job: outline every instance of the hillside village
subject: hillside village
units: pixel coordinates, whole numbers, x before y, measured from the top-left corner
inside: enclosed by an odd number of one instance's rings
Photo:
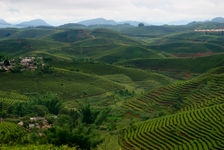
[[[0,71],[3,72],[11,72],[16,70],[18,71],[22,71],[29,70],[34,71],[38,69],[38,67],[43,67],[44,65],[43,61],[43,57],[18,57],[20,58],[15,58],[5,59],[0,61]]]

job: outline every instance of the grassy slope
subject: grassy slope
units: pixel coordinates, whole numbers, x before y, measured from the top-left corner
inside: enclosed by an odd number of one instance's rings
[[[209,70],[210,69],[224,65],[224,55],[222,54],[217,54],[219,55],[214,55],[210,56],[193,58],[177,58],[157,59],[137,59],[133,60],[125,61],[119,64],[122,64],[126,66],[130,66],[139,68],[146,69],[161,71],[174,72],[196,73],[203,73]]]
[[[16,74],[10,73],[1,73],[0,75],[1,85],[2,85],[0,89],[4,91],[15,91],[21,93],[33,93],[37,92],[39,93],[52,92],[56,93],[65,99],[75,99],[73,98],[79,97],[95,95],[101,94],[106,92],[109,91],[117,89],[122,89],[123,87],[111,81],[95,76],[82,73],[75,72],[64,70],[66,69],[56,69],[54,73],[50,74],[39,74],[35,72],[31,72],[17,73]]]
[[[4,40],[0,41],[0,53],[7,55],[15,56],[28,55],[32,55],[33,52],[38,51],[50,51],[58,48],[64,46],[64,44],[62,43],[51,41],[42,40],[32,39],[11,39],[7,40]]]
[[[107,55],[100,58],[98,59],[100,60],[109,63],[119,62],[119,61],[132,59],[137,58],[159,58],[163,57],[161,56],[157,53],[151,50],[144,48],[136,46],[130,46],[126,47],[122,47],[118,49],[112,53]]]
[[[1,41],[3,39],[14,39],[27,38],[31,38],[35,39],[34,38],[38,39],[43,38],[49,35],[49,34],[53,34],[53,33],[57,32],[57,30],[48,28],[31,28],[17,29],[11,28],[8,28],[4,29],[0,29],[0,37]]]
[[[167,84],[172,80],[166,77],[159,74],[158,74],[143,70],[134,68],[128,68],[120,66],[113,65],[99,62],[67,62],[59,61],[55,61],[51,63],[53,64],[52,65],[56,67],[69,69],[70,70],[78,70],[81,72],[87,73],[90,74],[95,74],[100,76],[117,75],[122,75],[127,76],[131,80],[135,82],[136,81],[143,81],[148,79],[155,80],[162,83]]]

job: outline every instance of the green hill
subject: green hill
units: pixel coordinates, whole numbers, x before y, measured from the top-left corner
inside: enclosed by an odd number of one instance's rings
[[[114,65],[98,62],[72,62],[58,61],[54,61],[50,63],[51,65],[60,68],[64,68],[68,70],[72,70],[81,72],[86,73],[92,75],[96,75],[100,76],[117,83],[120,84],[124,85],[125,87],[129,89],[138,91],[139,90],[143,91],[151,89],[157,87],[161,86],[166,85],[173,82],[174,80],[172,79],[157,73],[152,73],[152,72],[134,68],[128,68],[120,66]],[[152,83],[154,84],[149,84]]]
[[[149,39],[145,39],[145,42],[149,43],[148,44],[148,48],[161,52],[162,51],[170,54],[176,57],[193,57],[206,56],[218,53],[224,52],[224,46],[222,41],[224,40],[224,36],[220,33],[203,33],[188,31],[190,32],[186,32],[174,33],[159,37],[159,38]]]
[[[156,118],[143,122],[133,124],[120,132],[120,144],[125,149],[161,149],[165,148],[174,149],[219,149],[223,147],[224,143],[222,142],[223,136],[223,130],[222,126],[223,122],[223,106],[224,102],[223,95],[224,76],[223,67],[220,67],[192,80],[180,83],[173,84],[166,87],[153,90],[142,96],[128,101],[124,107],[134,114],[142,115],[149,118]]]
[[[149,112],[155,110],[157,105],[162,107],[166,107],[166,110],[173,109],[182,110],[188,110],[192,108],[199,107],[203,107],[208,106],[214,102],[215,104],[219,102],[215,102],[216,98],[222,96],[222,88],[224,83],[223,80],[223,67],[217,69],[213,71],[208,73],[203,74],[197,78],[193,78],[192,80],[179,83],[172,84],[166,87],[158,89],[151,91],[140,98],[134,99],[130,101],[127,105],[127,106],[133,102],[134,106],[138,106],[138,102],[140,104],[145,104],[145,106],[139,107],[135,110],[139,110],[143,109],[145,111]],[[210,103],[206,102],[206,101],[210,101]],[[178,109],[174,108],[178,106]],[[212,98],[214,101],[210,100]],[[165,108],[161,108],[161,110],[163,109]]]
[[[57,42],[44,40],[30,39],[10,39],[8,40],[4,40],[0,41],[0,53],[6,55],[13,56],[30,55],[35,51],[39,51],[41,50],[45,51],[49,51],[53,49],[56,49],[65,45],[62,44]]]
[[[77,145],[85,149],[126,149],[130,150],[143,149],[159,149],[189,150],[193,149],[204,150],[211,150],[222,149],[224,144],[223,116],[224,104],[224,47],[222,34],[206,34],[193,32],[194,29],[223,27],[220,23],[192,23],[184,26],[151,26],[135,27],[128,25],[118,25],[82,26],[75,24],[69,24],[58,27],[45,27],[17,29],[0,29],[0,53],[3,62],[9,55],[10,61],[14,58],[19,57],[39,56],[43,57],[43,65],[35,71],[20,70],[16,71],[0,72],[0,122],[0,149],[16,149],[16,147],[23,149],[69,149]],[[41,116],[43,121],[33,123],[30,117]],[[24,129],[15,124],[21,121],[24,123]],[[7,61],[0,63],[1,68],[6,67]],[[39,129],[28,127],[31,123]],[[57,147],[50,145],[54,143]]]
[[[141,27],[127,27],[119,31],[122,33],[126,35],[134,37],[147,38],[156,38],[170,34],[178,33],[183,32],[187,32],[192,31],[196,29],[210,29],[219,28],[223,28],[223,23],[207,22],[194,22],[196,23],[192,23],[185,25],[161,25],[159,26],[153,25]],[[116,28],[115,29],[116,31]]]
[[[104,56],[98,59],[100,60],[109,63],[119,62],[119,61],[132,59],[137,58],[159,58],[163,57],[163,55],[159,55],[159,53],[157,53],[151,50],[144,48],[136,46],[130,46],[126,47],[121,47],[115,50],[109,54]]]
[[[181,76],[184,76],[184,74],[201,73],[203,73],[211,69],[216,67],[223,66],[224,64],[224,55],[222,54],[217,54],[219,55],[214,55],[210,56],[193,58],[172,58],[152,59],[138,59],[125,61],[120,63],[121,64],[125,66],[129,66],[138,68],[150,70],[154,70],[160,72],[167,72],[172,74],[176,74],[185,73]]]
[[[85,30],[80,30],[76,29],[78,30],[69,30],[57,33],[52,35],[52,39],[57,41],[64,42],[73,42],[86,39],[93,38],[90,34],[89,31]]]
[[[165,44],[157,45],[153,45],[149,46],[149,48],[157,51],[162,51],[173,54],[173,55],[178,54],[195,54],[199,53],[212,52],[217,53],[224,52],[224,47],[216,44],[211,43],[193,42],[175,42]]]
[[[201,150],[218,149],[222,149],[224,145],[223,140],[224,136],[223,135],[224,130],[223,129],[223,104],[217,105],[201,109],[197,109],[163,117],[147,121],[142,123],[134,124],[133,127],[130,127],[121,131],[120,140],[121,146],[125,149],[129,150],[140,149],[144,150],[163,149],[168,149],[172,150],[179,149],[183,150],[188,149],[197,149]]]
[[[10,37],[18,32],[18,30],[16,29],[0,29],[0,39],[2,39]]]
[[[13,39],[34,38],[32,39],[36,38],[38,39],[43,38],[58,31],[53,28],[27,28],[21,29],[9,28],[3,29],[5,28],[1,29],[0,30],[0,39]]]
[[[162,54],[158,54],[149,49],[144,48],[144,43],[138,40],[130,38],[121,34],[117,32],[106,29],[95,29],[91,31],[87,31],[91,37],[92,38],[83,39],[79,39],[79,41],[73,42],[61,48],[56,51],[52,51],[51,53],[58,54],[66,56],[85,57],[90,57],[97,60],[106,62],[111,63],[126,59],[140,58],[142,57],[155,58],[159,58],[164,56]],[[57,33],[60,34],[65,33],[63,32],[61,33]],[[59,37],[63,38],[65,37],[61,36]],[[71,31],[67,31],[66,33],[68,32],[69,33]],[[126,56],[125,57],[126,54],[130,54]]]
[[[65,99],[74,99],[75,97],[79,97],[95,95],[101,94],[111,90],[122,89],[123,87],[109,80],[99,77],[87,74],[76,72],[69,71],[65,69],[57,69],[51,74],[38,74],[38,72],[25,72],[16,74],[12,73],[2,73],[0,74],[0,78],[2,86],[1,86],[0,90],[5,91],[15,91],[19,93],[44,93],[49,92],[56,93]]]

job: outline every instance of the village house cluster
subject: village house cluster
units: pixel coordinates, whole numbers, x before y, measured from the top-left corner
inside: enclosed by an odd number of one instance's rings
[[[51,127],[51,123],[50,125],[47,120],[43,117],[31,117],[29,121],[29,123],[27,127],[25,128],[29,129],[33,129],[35,128],[38,129],[47,129]],[[24,123],[25,122],[21,121],[17,124],[19,125],[23,127],[24,127]],[[55,119],[58,117],[54,116]]]
[[[35,71],[38,67],[38,65],[43,67],[44,66],[43,61],[43,57],[20,57],[18,58],[12,58],[7,60],[1,61],[0,62],[0,70],[3,70],[7,72],[11,72],[12,69],[14,69],[19,66],[20,67],[20,71],[31,70],[31,71]]]

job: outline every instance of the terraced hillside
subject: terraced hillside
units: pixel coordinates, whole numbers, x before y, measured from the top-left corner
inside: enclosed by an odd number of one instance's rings
[[[189,81],[173,84],[166,87],[151,91],[141,97],[130,100],[126,103],[125,107],[132,113],[137,112],[147,113],[148,114],[164,112],[172,115],[167,115],[163,117],[153,116],[157,118],[140,123],[134,124],[127,128],[121,131],[120,141],[123,148],[126,149],[180,149],[210,150],[223,148],[224,144],[223,142],[224,136],[223,120],[224,120],[223,114],[224,104],[224,67],[220,67]]]
[[[17,94],[19,93],[8,92],[0,91],[0,111],[3,112],[1,111],[6,110],[11,106],[17,103],[26,102],[28,101],[28,97],[27,97],[23,95]]]
[[[62,146],[58,147],[53,145],[49,145],[49,144],[47,145],[28,145],[22,146],[24,145],[9,146],[2,146],[1,148],[5,150],[44,150],[48,149],[61,150],[66,150],[64,149],[69,150],[74,150],[78,149],[76,147]]]
[[[200,109],[194,109],[190,111],[183,112],[168,116],[160,118],[147,121],[142,123],[136,124],[132,127],[130,127],[121,131],[121,139],[120,139],[123,149],[134,150],[138,149],[151,150],[157,149],[170,150],[206,150],[223,149],[224,145],[224,130],[223,126],[224,120],[224,104],[220,104]]]
[[[160,107],[160,109],[168,109],[172,108],[176,111],[180,111],[187,110],[204,107],[209,106],[213,104],[222,103],[224,99],[223,100],[224,91],[223,93],[224,85],[224,78],[223,69],[224,67],[221,67],[213,71],[202,75],[189,81],[182,82],[169,85],[168,86],[153,90],[142,96],[128,101],[126,105],[129,109],[140,111],[152,112]]]
[[[20,126],[16,124],[8,122],[0,122],[0,144],[12,144],[12,143],[21,141],[23,137],[26,133],[25,129],[24,129]]]

